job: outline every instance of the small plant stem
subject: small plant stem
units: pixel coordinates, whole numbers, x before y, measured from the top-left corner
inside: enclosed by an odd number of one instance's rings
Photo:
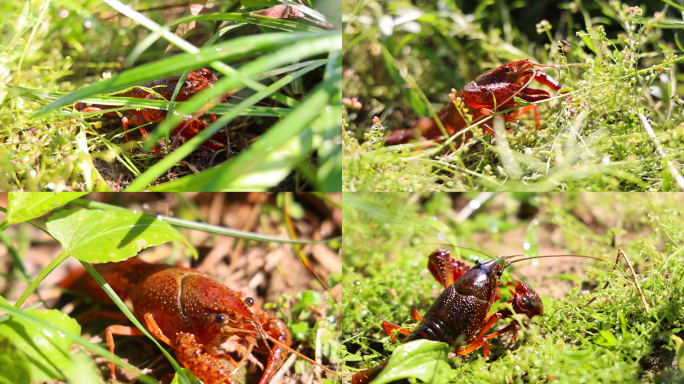
[[[643,124],[647,132],[655,144],[657,153],[665,160],[666,160],[668,169],[673,177],[674,177],[680,190],[684,190],[684,178],[679,172],[675,163],[669,160],[661,145],[659,140],[656,136],[652,128],[646,118],[643,114],[639,114],[639,117]]]
[[[636,274],[627,256],[622,249],[623,248],[619,248],[618,253],[618,258],[621,254],[623,256],[631,272],[637,289],[641,299],[644,305],[646,313],[650,314],[649,306],[648,305],[638,282]]]
[[[20,309],[23,303],[24,303],[31,293],[33,293],[38,286],[49,273],[53,271],[56,267],[69,257],[68,253],[62,252],[46,267],[40,273],[29,286],[22,294],[15,304],[15,308]]]
[[[176,217],[162,216],[160,214],[160,219],[176,227],[187,228],[205,232],[257,241],[298,244],[320,244],[327,243],[334,240],[339,240],[339,238],[335,238],[318,241],[300,240],[281,239],[274,237],[266,236],[258,233],[236,230],[224,227],[175,218]],[[99,202],[80,199],[75,199],[68,204],[84,208],[105,210],[122,211],[130,211],[129,209]]]
[[[293,248],[297,256],[302,264],[321,284],[326,290],[330,292],[330,288],[328,286],[324,281],[313,269],[307,257],[303,253],[300,246],[297,244],[293,244]],[[283,210],[284,220],[288,229],[290,236],[293,240],[297,240],[296,234],[292,220],[289,214],[289,200],[294,197],[290,193],[286,193],[283,199]]]
[[[24,277],[27,282],[30,281],[30,276],[24,267],[20,257],[16,249],[12,245],[12,241],[6,233],[0,232],[0,240],[6,247],[13,260],[14,264],[19,270]],[[37,295],[39,300],[45,308],[48,308],[47,304],[42,298],[38,292]]]
[[[644,305],[646,313],[650,315],[650,310],[639,284],[637,278],[636,274],[633,268],[631,263],[626,255],[622,249],[623,248],[619,248],[612,272],[616,270],[620,257],[623,256],[630,270],[639,294],[642,301]],[[592,303],[597,297],[594,297],[581,307],[585,307]],[[609,283],[607,281],[602,290],[608,287]]]

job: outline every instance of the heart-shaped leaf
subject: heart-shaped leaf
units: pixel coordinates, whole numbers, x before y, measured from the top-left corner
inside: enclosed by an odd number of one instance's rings
[[[46,225],[52,236],[60,242],[63,247],[63,252],[85,262],[99,263],[120,261],[134,256],[145,248],[172,241],[182,241],[190,247],[197,259],[197,251],[176,229],[161,219],[161,216],[155,217],[150,215],[125,211],[66,210],[55,214],[49,218]]]

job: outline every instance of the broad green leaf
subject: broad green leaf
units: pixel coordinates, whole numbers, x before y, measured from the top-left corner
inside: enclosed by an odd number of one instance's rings
[[[572,350],[574,351],[567,352],[567,356],[575,360],[579,360],[580,361],[585,360],[589,358],[591,358],[592,350]]]
[[[86,192],[64,192],[60,193],[42,192],[38,192],[34,193],[30,192],[14,193],[10,192],[8,198],[8,207],[7,215],[0,227],[0,231],[14,224],[27,221],[43,215],[59,207],[67,204],[71,201],[88,193]]]
[[[45,381],[54,379],[65,380],[74,376],[78,370],[71,359],[69,350],[74,341],[60,332],[53,332],[33,322],[13,317],[0,323],[0,362],[12,358],[17,359],[2,367],[13,367],[7,375],[0,375],[0,383],[15,383]],[[27,314],[39,317],[56,328],[74,334],[80,334],[81,329],[79,324],[73,319],[58,310],[27,310]],[[0,301],[4,304],[10,304],[0,295]]]
[[[596,344],[604,346],[615,346],[618,344],[616,338],[610,333],[606,331],[602,330],[597,333],[597,334],[593,336],[593,340]]]
[[[174,228],[169,224],[151,215],[122,211],[72,210],[65,210],[50,217],[46,225],[51,234],[59,241],[64,248],[62,252],[85,262],[99,263],[120,261],[134,256],[142,250],[148,247],[172,241],[181,241],[189,246],[197,258],[197,252],[187,240]]]
[[[415,378],[425,383],[437,384],[448,383],[452,380],[456,379],[455,371],[451,368],[448,356],[450,349],[449,345],[445,343],[423,340],[417,340],[399,346],[392,355],[386,367],[382,370],[373,383],[378,384],[388,383],[402,379]]]
[[[64,328],[57,328],[48,321],[45,320],[41,311],[37,313],[19,311],[0,296],[0,311],[6,311],[9,315],[26,322],[37,324],[42,329],[48,332],[55,333],[63,333],[68,338],[80,345],[91,350],[103,358],[113,359],[116,364],[125,368],[131,372],[136,372],[138,380],[148,384],[153,384],[158,383],[146,375],[141,374],[139,370],[134,366],[124,361],[116,355],[112,356],[108,350],[98,345],[87,341],[81,338],[79,334],[71,332]],[[92,268],[88,263],[88,267]],[[112,290],[112,295],[115,295]]]

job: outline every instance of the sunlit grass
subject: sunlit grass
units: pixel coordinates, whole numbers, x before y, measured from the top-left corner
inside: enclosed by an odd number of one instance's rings
[[[2,4],[4,18],[0,24],[0,119],[4,128],[0,133],[1,182],[9,190],[142,190],[150,187],[165,190],[231,190],[294,189],[339,190],[341,169],[340,106],[341,73],[339,16],[319,3],[326,16],[307,5],[294,4],[308,17],[283,19],[250,14],[269,7],[240,7],[209,4],[200,16],[179,18],[178,8],[153,2],[136,3],[136,9],[160,8],[150,12],[139,12],[114,0],[83,5],[13,0]],[[205,138],[220,131],[234,138],[232,150],[215,153],[200,146],[204,140],[197,136],[172,152],[162,144],[163,160],[150,151],[163,137],[168,145],[177,135],[169,132],[179,124],[172,117],[151,132],[150,142],[144,142],[137,131],[130,135],[134,142],[125,144],[121,124],[114,118],[97,119],[97,114],[80,112],[71,107],[75,101],[108,105],[121,110],[136,108],[171,110],[191,115],[202,109],[220,117],[200,134]],[[126,100],[112,95],[125,88],[203,67],[210,68],[221,80],[186,102],[176,103],[159,100]],[[212,95],[243,90],[234,104],[217,106],[211,103]],[[197,28],[185,39],[172,34],[176,25],[196,20]],[[169,43],[176,47],[172,53],[163,53]],[[292,113],[294,118],[287,125],[280,122]],[[311,108],[309,95],[315,95],[316,108]],[[269,137],[268,143],[259,144],[262,135]],[[249,150],[254,143],[260,150]]]
[[[684,189],[676,180],[683,173],[681,163],[684,159],[681,140],[684,124],[680,95],[684,93],[682,45],[671,29],[683,24],[672,16],[679,13],[677,7],[655,2],[648,3],[653,9],[642,9],[611,1],[610,8],[602,6],[603,18],[592,17],[597,9],[594,3],[577,4],[577,10],[559,6],[564,17],[576,19],[575,10],[584,15],[584,24],[563,23],[555,25],[535,19],[537,33],[549,37],[546,44],[532,43],[533,37],[522,32],[539,10],[530,11],[526,21],[511,19],[509,8],[484,3],[468,16],[455,4],[411,6],[398,0],[379,3],[350,3],[345,10],[345,66],[351,68],[345,79],[345,118],[348,125],[345,146],[345,165],[356,170],[343,176],[344,190],[432,191],[437,190],[587,190],[663,191]],[[412,127],[419,116],[429,116],[451,102],[448,95],[451,88],[459,89],[485,71],[508,62],[528,58],[544,64],[557,64],[557,70],[547,69],[549,75],[558,79],[565,93],[537,103],[541,119],[540,130],[535,130],[531,112],[506,125],[508,133],[497,141],[477,127],[467,127],[476,137],[455,151],[449,142],[439,146],[407,145],[388,147],[359,148],[352,139],[363,141],[363,134],[373,131],[372,119],[377,116],[387,131]],[[545,88],[533,81],[530,87]],[[460,138],[452,137],[453,144],[458,144]]]
[[[625,194],[497,194],[463,221],[465,208],[456,208],[455,200],[445,194],[380,194],[358,193],[345,195],[343,260],[345,267],[343,341],[347,354],[344,358],[350,373],[385,361],[396,347],[379,325],[385,320],[412,328],[417,324],[409,316],[412,305],[423,315],[443,289],[427,271],[427,255],[438,248],[449,249],[468,263],[486,256],[452,246],[457,245],[493,252],[489,247],[504,246],[516,253],[537,254],[536,249],[551,243],[569,253],[597,256],[609,262],[562,259],[580,268],[581,272],[540,279],[534,271],[544,272],[540,267],[531,267],[521,273],[522,263],[508,268],[502,278],[502,284],[511,281],[529,281],[538,292],[544,287],[557,286],[563,279],[576,282],[560,299],[542,295],[544,315],[523,322],[525,330],[514,340],[507,336],[492,339],[492,362],[485,362],[480,349],[466,356],[451,356],[451,370],[444,370],[434,379],[463,383],[521,382],[597,383],[602,382],[680,382],[684,371],[675,364],[684,351],[677,352],[675,340],[683,338],[682,308],[684,294],[681,274],[684,264],[681,254],[682,220],[679,210],[681,198],[675,195]],[[646,312],[624,263],[620,264],[617,272],[611,272],[617,246],[621,246],[635,266],[650,312]],[[537,212],[533,217],[521,219],[525,212]],[[552,233],[552,239],[540,237],[542,233]],[[470,199],[487,199],[471,193]],[[502,296],[509,297],[508,289],[502,289]],[[593,304],[582,307],[595,296]],[[452,374],[457,381],[447,380]]]

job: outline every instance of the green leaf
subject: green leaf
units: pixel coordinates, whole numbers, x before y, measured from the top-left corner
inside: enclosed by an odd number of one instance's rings
[[[316,32],[320,33],[324,30],[293,19],[278,19],[265,16],[246,13],[216,13],[196,16],[191,16],[176,20],[169,25],[172,26],[181,23],[204,20],[209,21],[229,21],[243,23],[247,23],[292,32]],[[283,4],[278,1],[273,4],[278,5]]]
[[[99,263],[120,261],[134,256],[142,250],[148,247],[172,241],[182,241],[190,247],[197,259],[197,252],[187,240],[174,228],[168,223],[153,216],[146,214],[122,211],[71,210],[65,210],[51,216],[46,224],[49,231],[61,244],[64,248],[62,252],[85,262]]]
[[[13,224],[27,221],[43,215],[59,207],[67,204],[71,201],[88,193],[86,192],[70,192],[54,193],[42,192],[34,193],[30,192],[14,193],[10,192],[8,196],[8,208],[7,215],[0,227],[1,231]]]
[[[294,323],[290,324],[290,331],[293,336],[299,340],[306,340],[307,336],[308,335],[306,335],[309,330],[309,326],[308,322],[304,321]]]
[[[69,350],[74,341],[62,333],[49,330],[33,322],[13,317],[0,324],[0,362],[10,360],[7,365],[1,367],[13,367],[6,374],[0,375],[0,383],[23,383],[52,380],[56,379],[63,380],[73,377],[77,371]],[[55,328],[74,334],[80,334],[81,328],[77,321],[57,310],[27,310],[27,314],[39,317]],[[0,295],[0,302],[6,305],[10,304]]]
[[[321,298],[319,293],[315,291],[305,291],[297,296],[301,296],[300,300],[293,306],[292,311],[292,316],[297,317],[303,311],[307,309],[311,306],[317,305],[321,303]]]
[[[456,379],[456,373],[451,367],[448,357],[450,350],[449,345],[445,343],[423,340],[418,340],[398,346],[392,355],[387,365],[380,373],[373,382],[375,384],[381,384],[409,378],[415,378],[425,383],[437,384],[448,383]]]
[[[593,336],[593,340],[596,344],[604,346],[614,346],[618,345],[616,338],[610,333],[606,331],[602,330],[597,333],[597,334]]]
[[[675,349],[676,357],[680,371],[684,372],[684,344],[683,340],[679,337],[675,335],[669,333],[669,337],[674,341],[675,345]]]

